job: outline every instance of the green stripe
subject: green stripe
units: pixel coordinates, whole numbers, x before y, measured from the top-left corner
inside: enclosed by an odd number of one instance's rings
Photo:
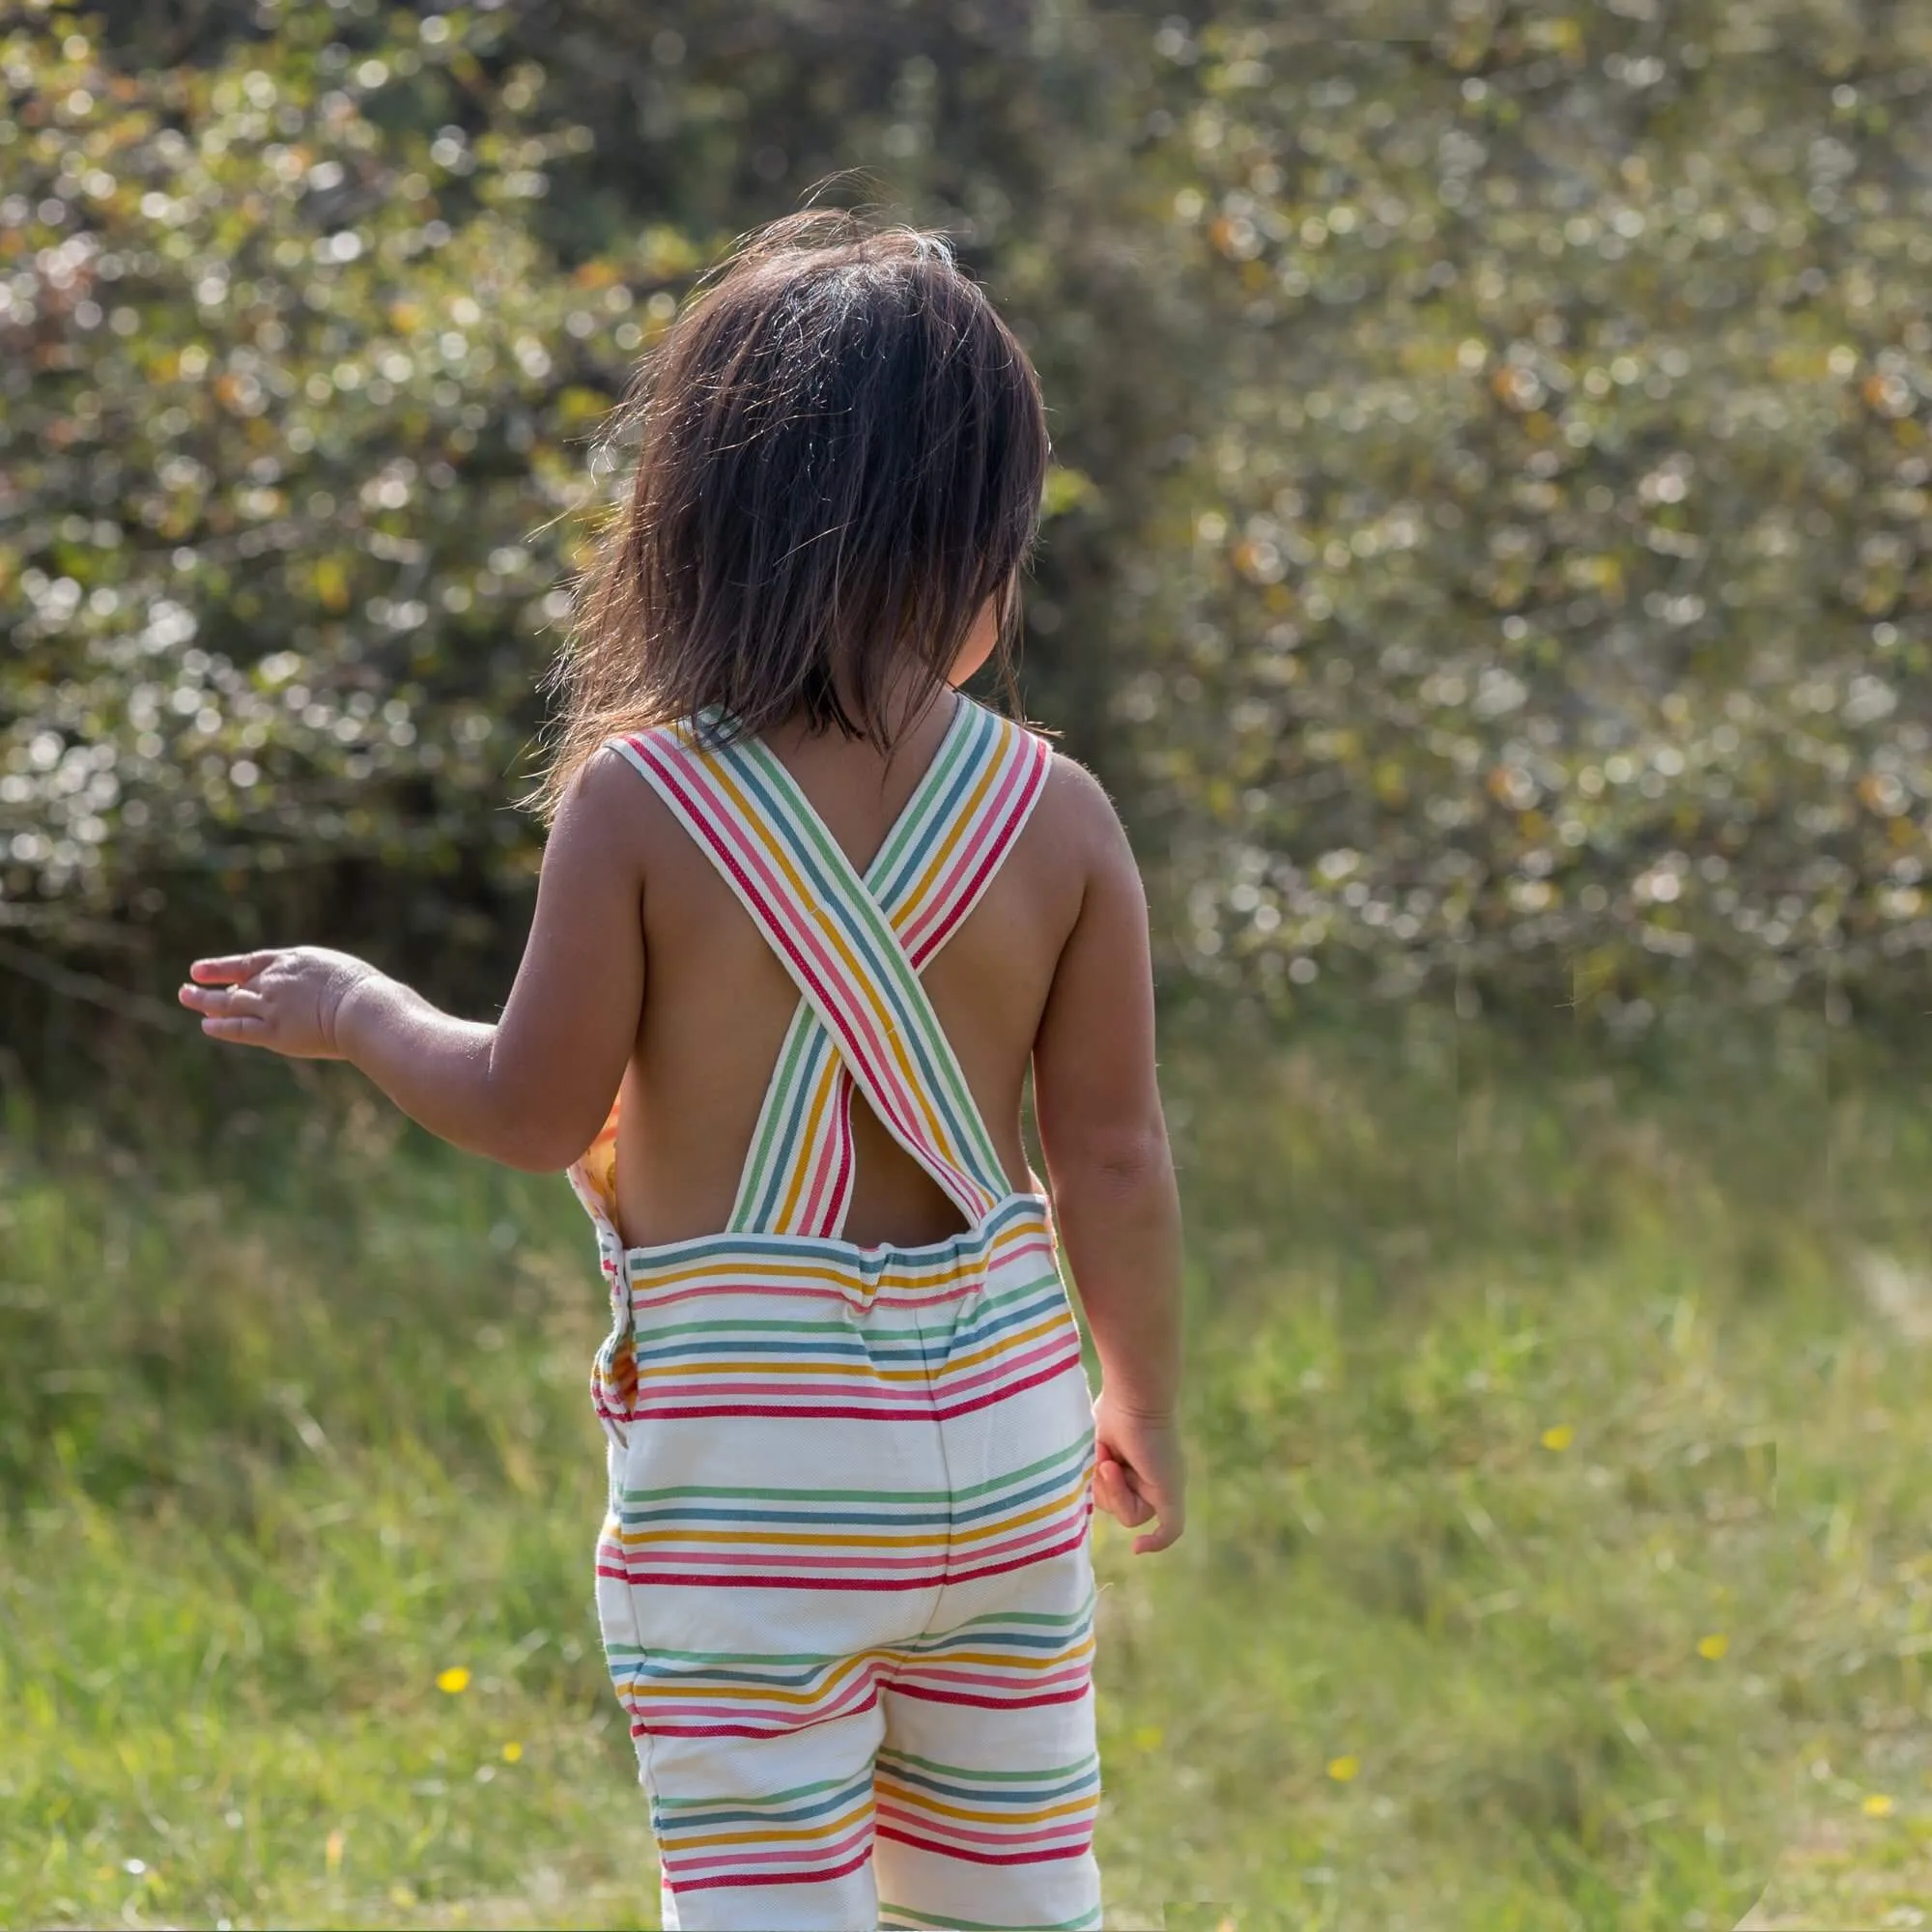
[[[1093,1753],[1069,1765],[1035,1768],[1021,1772],[978,1771],[923,1757],[887,1747],[877,1753],[877,1762],[882,1765],[895,1763],[908,1765],[935,1775],[966,1781],[992,1784],[1037,1784],[1060,1781],[1095,1771],[1098,1767],[1097,1753]]]
[[[823,1057],[814,1053],[813,1024],[817,1017],[802,999],[789,1028],[762,1105],[726,1231],[753,1231],[767,1218],[773,1180],[782,1180],[786,1153],[794,1151],[791,1139],[782,1133],[783,1124],[791,1114],[802,1064],[815,1066]],[[768,1180],[767,1171],[778,1170]]]
[[[885,1029],[906,1037],[924,1065],[929,1083],[925,1095],[939,1113],[969,1177],[997,1201],[1009,1191],[994,1147],[937,1016],[896,936],[862,886],[852,867],[781,762],[757,740],[743,739],[711,755],[735,766],[741,782],[763,808],[761,828],[789,849],[855,945],[861,975],[854,983],[883,1020],[896,1017],[902,1024]],[[972,1172],[977,1158],[982,1171]]]
[[[913,803],[867,869],[866,884],[883,886],[902,864],[902,855],[919,845],[922,858],[937,839],[936,828],[946,828],[953,815],[943,810],[946,796],[960,766],[976,756],[988,727],[996,728],[996,721],[972,701],[961,698],[952,725],[915,794]]]
[[[794,833],[793,855],[809,867],[811,854],[818,858],[821,887],[830,886],[828,908],[842,920],[861,955],[862,970],[869,966],[871,984],[862,979],[858,989],[871,995],[876,1006],[896,1009],[914,1035],[913,1044],[923,1048],[935,1085],[926,1095],[936,1105],[974,1179],[997,1199],[1008,1191],[994,1148],[942,1027],[896,937],[858,880],[849,863],[783,765],[766,748],[747,742],[741,763],[756,766],[770,788],[790,808],[790,824],[779,817],[776,829]],[[976,1156],[985,1164],[982,1173],[972,1174],[970,1163]]]
[[[849,1776],[820,1780],[758,1797],[715,1797],[676,1799],[659,1796],[655,1801],[659,1808],[667,1811],[715,1809],[724,1804],[744,1808],[755,1807],[768,1808],[829,1791],[859,1788]]]
[[[938,1932],[1096,1932],[1103,1922],[1097,1909],[1074,1918],[1047,1924],[1033,1922],[1019,1927],[971,1920],[950,1914],[944,1918],[932,1917],[906,1906],[881,1901],[879,1907],[882,1927],[938,1928]]]
[[[781,1201],[799,1187],[801,1176],[817,1157],[822,1140],[838,1129],[836,1116],[825,1118],[815,1138],[782,1133],[783,1123],[796,1116],[801,1095],[814,1095],[826,1076],[826,1064],[836,1054],[829,1033],[810,1003],[802,997],[765,1099],[741,1180],[730,1225],[734,1228],[771,1228]],[[940,747],[866,873],[867,887],[882,885],[904,852],[932,844],[935,821],[945,828],[938,810],[952,778],[976,738],[980,708],[961,698]],[[895,904],[885,909],[895,919],[904,908]]]
[[[1084,1439],[1010,1472],[966,1488],[873,1492],[847,1490],[790,1490],[767,1487],[753,1489],[685,1485],[662,1489],[621,1491],[625,1502],[678,1497],[731,1499],[749,1498],[778,1502],[844,1501],[867,1502],[902,1502],[963,1499],[1009,1488],[1058,1465],[1084,1459],[1089,1446]]]

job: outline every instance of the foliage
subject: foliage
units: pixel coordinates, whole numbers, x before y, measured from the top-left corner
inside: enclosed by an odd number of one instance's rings
[[[1924,878],[1932,818],[1932,581],[1928,576],[1932,330],[1923,300],[1932,250],[1932,37],[1923,14],[1853,6],[1462,6],[1432,41],[1320,47],[1288,24],[1163,28],[1172,245],[1204,266],[1225,372],[1158,538],[1129,568],[1154,659],[1116,702],[1176,827],[1172,932],[1211,978],[1307,982],[1321,960],[1366,968],[1391,992],[1454,970],[1582,1002],[1695,979],[1777,998],[1805,983],[1897,988],[1932,943]]]
[[[593,440],[637,355],[723,241],[821,180],[951,229],[1041,362],[1062,462],[1030,616],[1031,698],[1113,784],[1142,834],[1170,979],[1300,1002],[1316,973],[1399,994],[1442,979],[1640,1022],[1677,986],[1897,1003],[1931,947],[1927,574],[1932,43],[1915,14],[1848,0],[1518,5],[1461,0],[1412,40],[1339,40],[1251,0],[1162,23],[1072,0],[885,10],[863,0],[696,0],[642,11],[603,0],[535,0],[449,12],[219,0],[182,19],[118,0],[96,21],[36,0],[0,42],[0,923],[73,958],[149,929],[159,947],[327,933],[451,990],[459,955],[499,987],[537,857],[533,828],[510,810],[543,709],[536,688],[590,510],[623,457]]]

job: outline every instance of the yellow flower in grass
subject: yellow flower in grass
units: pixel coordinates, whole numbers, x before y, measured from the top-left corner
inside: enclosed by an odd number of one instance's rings
[[[1883,1794],[1871,1794],[1862,1801],[1862,1809],[1866,1815],[1876,1818],[1889,1816],[1893,1808],[1893,1802],[1890,1797]]]
[[[1542,1433],[1541,1440],[1544,1447],[1553,1452],[1565,1451],[1574,1442],[1574,1431],[1570,1426],[1560,1424],[1549,1427]]]
[[[447,1694],[454,1695],[466,1690],[471,1680],[471,1672],[464,1665],[452,1665],[440,1672],[435,1681],[438,1689]]]
[[[1720,1632],[1714,1632],[1700,1638],[1696,1647],[1700,1657],[1711,1662],[1721,1660],[1727,1653],[1729,1642],[1728,1635]]]
[[[1358,1775],[1360,1768],[1358,1759],[1351,1755],[1343,1755],[1330,1760],[1326,1767],[1327,1776],[1339,1784],[1352,1781]]]
[[[524,1746],[519,1742],[514,1740],[505,1743],[502,1747],[502,1757],[505,1762],[513,1764],[520,1761],[524,1752]]]

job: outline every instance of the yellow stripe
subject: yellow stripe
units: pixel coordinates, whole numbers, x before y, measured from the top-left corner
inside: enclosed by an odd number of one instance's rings
[[[1023,1811],[987,1809],[950,1805],[933,1801],[895,1782],[883,1772],[878,1775],[879,1793],[904,1801],[910,1809],[970,1823],[980,1823],[1019,1828],[1044,1821],[1092,1811],[1096,1806],[1098,1793],[1047,1807],[1030,1808]]]
[[[894,930],[901,939],[911,923],[925,913],[936,881],[950,868],[986,797],[1007,770],[1016,733],[1008,721],[1000,721],[1002,740],[998,755],[984,772],[963,809],[953,814],[928,867],[889,916]],[[830,1091],[836,1088],[841,1063],[829,1062],[821,1075],[821,1090],[810,1110],[807,1129],[792,1157],[790,1183],[781,1203],[778,1215],[779,1229],[793,1228],[817,1142],[817,1124]]]
[[[772,1531],[761,1532],[725,1529],[681,1529],[619,1530],[616,1541],[627,1550],[664,1544],[764,1545],[788,1548],[855,1548],[915,1551],[928,1548],[943,1548],[950,1540],[957,1544],[984,1542],[1064,1511],[1069,1499],[1086,1484],[1084,1473],[1079,1484],[1024,1513],[1004,1517],[950,1539],[944,1532],[867,1533],[864,1534]]]
[[[877,1032],[882,1035],[892,1062],[897,1066],[905,1095],[926,1120],[932,1146],[968,1185],[980,1188],[927,1099],[896,1027],[881,1009],[868,976],[841,932],[825,919],[812,922],[824,941],[845,961],[854,991],[870,1010]],[[737,804],[739,817],[761,845],[770,861],[790,885],[796,906],[810,907],[814,896],[769,828],[764,815],[747,802],[748,796],[724,761],[702,753],[696,753],[718,788]]]
[[[778,1361],[715,1360],[700,1364],[683,1363],[637,1371],[639,1382],[662,1380],[674,1381],[753,1377],[769,1378],[837,1378],[893,1384],[920,1383],[927,1378],[924,1369],[880,1369],[852,1364],[817,1364],[788,1359]]]
[[[976,1651],[924,1655],[878,1648],[842,1659],[828,1669],[819,1689],[805,1690],[749,1685],[714,1685],[699,1681],[628,1680],[626,1688],[633,1702],[639,1705],[654,1701],[692,1701],[733,1703],[767,1703],[808,1710],[829,1701],[856,1672],[874,1663],[893,1663],[902,1669],[970,1665],[1043,1674],[1094,1653],[1095,1639],[1091,1635],[1064,1651],[1045,1656],[991,1651]]]
[[[860,1379],[894,1384],[921,1383],[932,1378],[925,1367],[889,1368],[870,1363],[801,1361],[797,1359],[716,1358],[700,1362],[683,1362],[637,1370],[639,1381],[747,1376],[786,1378],[803,1378]],[[967,1369],[1013,1351],[1058,1330],[1071,1328],[1070,1320],[1056,1312],[1037,1323],[979,1351],[948,1363],[945,1370]]]
[[[1095,1639],[1089,1637],[1062,1652],[1042,1657],[1030,1653],[1020,1657],[1008,1652],[949,1652],[907,1658],[902,1667],[910,1669],[926,1664],[936,1668],[963,1664],[971,1664],[1016,1671],[1023,1670],[1043,1674],[1093,1653]]]
[[[800,1843],[832,1838],[872,1812],[871,1800],[867,1798],[839,1818],[818,1826],[800,1828],[760,1828],[752,1831],[686,1837],[673,1828],[667,1834],[678,1858],[697,1849],[779,1843]]]
[[[871,1293],[888,1287],[905,1286],[927,1290],[971,1279],[991,1268],[1002,1251],[1034,1236],[1049,1233],[1044,1218],[1037,1215],[1005,1226],[983,1252],[958,1256],[942,1272],[937,1264],[928,1269],[899,1268],[884,1270]],[[786,1280],[799,1279],[839,1286],[864,1283],[856,1269],[842,1270],[823,1259],[792,1264],[758,1258],[756,1275]],[[717,1281],[723,1257],[711,1256],[675,1270],[650,1272],[643,1286],[646,1293],[695,1281]],[[771,1237],[747,1235],[745,1240]],[[704,1238],[728,1241],[729,1236]],[[748,1285],[747,1292],[755,1293],[755,1285]]]
[[[666,1701],[681,1701],[697,1698],[707,1701],[735,1700],[763,1701],[808,1707],[823,1702],[860,1669],[872,1662],[889,1661],[893,1653],[877,1650],[848,1656],[829,1669],[821,1689],[814,1691],[795,1691],[780,1689],[765,1690],[754,1686],[717,1686],[651,1680],[645,1683],[632,1681],[629,1688],[635,1701],[641,1703],[654,1698]]]
[[[802,1141],[798,1145],[802,1151],[794,1153],[791,1181],[779,1209],[777,1231],[792,1231],[808,1174],[816,1164],[814,1159],[823,1119],[836,1090],[841,1064],[835,1056],[823,1062],[818,1085],[808,1118]]]
[[[996,756],[983,773],[966,806],[952,820],[952,836],[915,887],[909,905],[921,903],[931,889],[934,878],[951,858],[960,842],[960,836],[971,823],[1009,762],[1015,727],[1008,721],[1001,720],[1003,741]]]
[[[1069,1312],[1057,1309],[1030,1327],[997,1340],[975,1353],[948,1359],[945,1373],[968,1369],[1028,1345],[1059,1329],[1074,1330]]]
[[[996,1521],[968,1530],[961,1530],[954,1537],[955,1547],[988,1541],[1016,1527],[1065,1512],[1085,1489],[1089,1479],[1084,1470],[1078,1480],[1061,1492],[1058,1496],[1023,1515],[1002,1518]]]

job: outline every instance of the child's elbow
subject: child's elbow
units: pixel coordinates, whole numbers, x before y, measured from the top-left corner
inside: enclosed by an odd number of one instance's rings
[[[498,1163],[521,1172],[539,1175],[561,1173],[573,1166],[590,1147],[602,1122],[586,1130],[578,1122],[532,1120],[526,1117],[503,1122],[485,1151]]]
[[[582,1147],[571,1152],[563,1152],[559,1145],[554,1142],[542,1144],[516,1143],[498,1151],[497,1157],[500,1164],[520,1172],[535,1175],[550,1175],[567,1171],[581,1156],[584,1151]]]
[[[1131,1194],[1171,1184],[1173,1175],[1171,1151],[1165,1131],[1157,1122],[1121,1127],[1086,1136],[1054,1162],[1056,1184],[1064,1192],[1069,1185],[1098,1194]]]

